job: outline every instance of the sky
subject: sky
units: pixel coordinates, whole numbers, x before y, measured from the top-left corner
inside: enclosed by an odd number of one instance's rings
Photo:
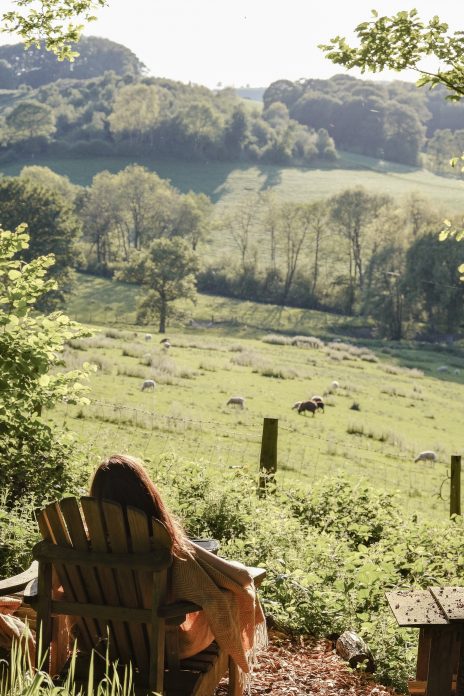
[[[221,86],[266,86],[277,79],[326,78],[343,70],[329,62],[317,46],[336,35],[351,36],[353,28],[359,23],[368,19],[372,8],[388,15],[400,10],[416,7],[424,20],[438,13],[441,19],[449,23],[452,30],[464,29],[464,6],[461,0],[380,0],[235,0],[108,0],[108,6],[97,11],[97,20],[86,27],[85,34],[104,37],[123,44],[137,54],[152,75],[214,87]],[[417,79],[415,74],[383,73],[380,79]],[[0,8],[3,12],[12,4],[10,0],[0,0]],[[1,38],[0,42],[11,42],[12,38]]]

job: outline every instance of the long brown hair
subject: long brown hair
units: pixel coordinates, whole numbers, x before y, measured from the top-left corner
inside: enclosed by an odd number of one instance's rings
[[[148,515],[162,522],[166,528],[173,542],[173,553],[179,557],[184,557],[187,552],[191,550],[186,534],[181,525],[165,506],[159,492],[141,463],[130,457],[123,455],[112,455],[97,468],[90,485],[90,495],[96,498],[111,500],[119,503],[124,507],[131,506],[142,510]]]

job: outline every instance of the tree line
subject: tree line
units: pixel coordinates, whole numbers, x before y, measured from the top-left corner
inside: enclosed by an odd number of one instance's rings
[[[143,289],[138,310],[138,321],[146,324],[158,319],[161,332],[176,312],[176,299],[194,299],[196,290],[273,304],[325,310],[373,319],[379,334],[395,340],[414,333],[419,325],[426,325],[430,337],[458,332],[464,319],[464,285],[459,281],[458,264],[464,262],[464,247],[451,238],[439,243],[437,234],[442,226],[442,213],[416,194],[399,201],[361,188],[348,189],[323,200],[308,203],[282,202],[271,193],[243,197],[239,205],[221,214],[205,194],[181,193],[166,180],[138,165],[132,165],[118,173],[99,172],[87,188],[79,187],[45,167],[26,166],[19,177],[0,180],[0,218],[8,229],[26,221],[32,233],[28,248],[23,254],[25,260],[53,252],[56,260],[51,272],[61,289],[50,292],[40,301],[47,310],[61,305],[72,287],[76,269],[140,285]],[[220,235],[224,245],[224,258],[212,259],[209,250],[212,235]]]
[[[26,80],[16,87],[24,61],[23,46],[19,47],[21,59],[10,64],[5,58],[0,59],[0,87],[12,84],[0,107],[0,161],[38,152],[55,156],[78,155],[128,155],[149,154],[196,160],[234,160],[259,161],[283,164],[307,164],[316,160],[333,160],[337,158],[334,143],[324,127],[313,129],[292,119],[284,105],[271,105],[265,109],[238,98],[232,89],[211,90],[197,85],[186,85],[172,80],[144,77],[141,65],[124,47],[111,53],[103,40],[88,38],[76,68],[77,80],[67,67],[68,75],[31,89],[36,76],[34,70],[25,70]],[[38,71],[50,72],[48,52],[43,52],[45,57],[38,62]],[[96,54],[84,60],[93,45]],[[93,76],[99,64],[100,74]]]

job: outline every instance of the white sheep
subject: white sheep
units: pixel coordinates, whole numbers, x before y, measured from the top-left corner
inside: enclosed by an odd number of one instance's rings
[[[331,384],[331,388],[335,390],[339,388],[339,386],[340,386],[338,381],[334,380]]]
[[[433,451],[424,451],[420,453],[417,456],[414,460],[414,462],[423,461],[427,461],[434,462],[437,460],[437,456],[435,452]]]
[[[437,372],[444,373],[449,371],[449,367],[446,365],[442,365],[437,367]]]
[[[460,370],[459,368],[455,368],[454,370],[454,374],[456,375],[460,375]]]
[[[171,348],[171,344],[168,340],[164,340],[162,343],[162,348],[167,351],[168,350]]]
[[[141,391],[150,390],[154,391],[156,384],[154,380],[149,379],[144,381],[141,387]]]
[[[241,409],[243,409],[245,404],[245,398],[241,396],[232,396],[234,397],[230,397],[227,403],[227,405],[235,405],[240,406]]]
[[[292,406],[292,410],[298,409],[302,402],[303,401],[298,401]]]
[[[146,341],[148,341],[152,340],[152,334],[148,333],[146,333],[144,337]]]

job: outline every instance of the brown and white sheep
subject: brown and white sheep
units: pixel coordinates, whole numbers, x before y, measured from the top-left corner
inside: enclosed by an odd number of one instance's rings
[[[318,408],[317,404],[313,401],[311,400],[307,400],[309,401],[304,401],[300,403],[297,410],[299,415],[300,414],[307,411],[308,411],[312,413],[314,418],[315,413],[318,409]]]

